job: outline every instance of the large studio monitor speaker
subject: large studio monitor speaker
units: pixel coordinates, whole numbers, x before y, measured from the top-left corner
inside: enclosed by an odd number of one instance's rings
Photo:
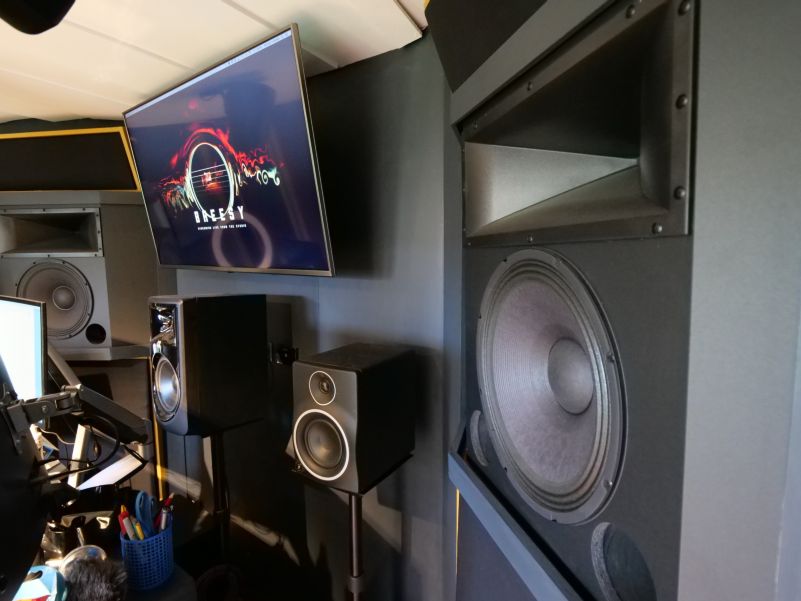
[[[692,248],[689,225],[693,42],[693,11],[674,1],[644,0],[628,7],[616,3],[552,54],[495,95],[459,125],[465,150],[465,244],[464,259],[466,458],[581,598],[603,601],[665,601],[677,599],[678,589],[687,382]]]
[[[146,299],[158,291],[158,266],[141,197],[135,193],[86,192],[0,193],[0,293],[43,301],[47,305],[48,339],[68,360],[104,360],[145,356],[148,337]]]
[[[414,407],[416,400],[416,364],[413,352],[399,347],[368,344],[352,344],[293,363],[294,416],[292,441],[296,459],[310,477],[327,485],[350,493],[361,494],[369,490],[410,456],[414,447]]]
[[[150,370],[153,407],[159,423],[169,432],[180,435],[207,435],[261,419],[269,413],[271,393],[277,388],[276,380],[289,377],[289,356],[284,352],[291,347],[290,308],[288,304],[267,301],[264,295],[241,296],[153,297],[149,302],[151,339],[150,344]]]

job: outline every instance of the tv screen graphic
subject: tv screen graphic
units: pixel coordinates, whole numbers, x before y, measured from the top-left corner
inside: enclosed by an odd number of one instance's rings
[[[124,117],[160,262],[167,266],[324,275],[333,275],[329,238],[308,111],[295,25],[125,113]]]

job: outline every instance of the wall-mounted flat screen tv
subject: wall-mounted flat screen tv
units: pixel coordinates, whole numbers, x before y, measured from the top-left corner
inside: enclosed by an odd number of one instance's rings
[[[311,125],[297,29],[294,25],[202,72],[183,83],[123,113],[140,181],[160,263],[165,266],[332,276],[334,270]]]

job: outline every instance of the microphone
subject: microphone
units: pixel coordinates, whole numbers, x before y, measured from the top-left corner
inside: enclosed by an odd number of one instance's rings
[[[63,574],[68,584],[68,593],[66,601],[124,601],[127,593],[127,574],[122,563],[108,560],[90,559],[77,559],[66,566]]]

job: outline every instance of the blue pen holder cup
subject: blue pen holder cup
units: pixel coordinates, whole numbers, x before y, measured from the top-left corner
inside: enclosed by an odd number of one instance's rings
[[[141,541],[136,540],[132,541],[121,536],[123,562],[127,571],[129,587],[133,590],[143,591],[157,587],[167,581],[173,572],[174,567],[172,523],[164,531]]]

